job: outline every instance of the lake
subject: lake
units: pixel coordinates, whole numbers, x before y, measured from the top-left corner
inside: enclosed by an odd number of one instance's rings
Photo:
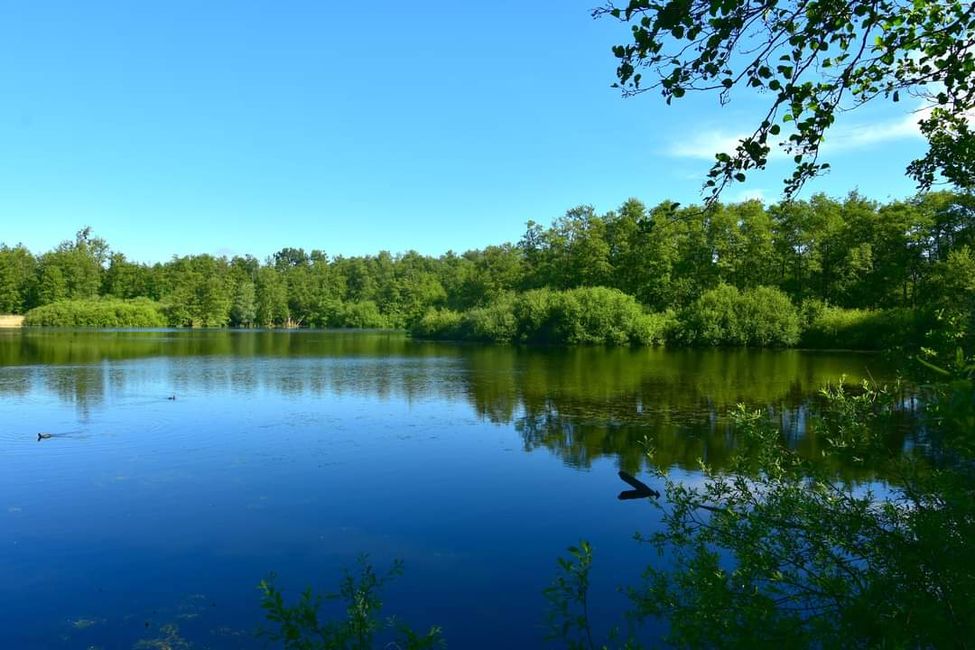
[[[846,352],[560,348],[533,349],[415,342],[396,332],[316,331],[122,331],[0,330],[0,648],[263,648],[252,635],[262,620],[258,582],[273,572],[288,598],[307,586],[329,592],[363,552],[378,569],[402,558],[406,572],[385,591],[385,610],[420,628],[441,625],[450,648],[537,647],[546,633],[542,591],[556,575],[556,558],[583,537],[594,544],[594,617],[608,622],[623,605],[615,586],[636,583],[642,566],[658,560],[653,550],[632,540],[634,532],[652,532],[659,514],[646,501],[618,501],[620,467],[639,475],[645,464],[643,440],[652,442],[660,462],[693,481],[698,457],[720,466],[734,442],[724,413],[740,401],[766,408],[783,423],[789,444],[815,457],[816,437],[807,427],[805,406],[828,380],[892,379],[892,369],[878,356]],[[839,468],[854,480],[876,480],[868,468]],[[890,444],[909,446],[908,435]]]

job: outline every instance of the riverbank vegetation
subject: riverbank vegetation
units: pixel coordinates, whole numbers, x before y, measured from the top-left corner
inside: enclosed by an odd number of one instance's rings
[[[618,290],[601,287],[586,287],[560,291],[537,289],[518,294],[507,294],[484,306],[473,308],[462,313],[446,309],[428,311],[412,328],[411,333],[416,337],[428,339],[465,340],[495,342],[593,344],[634,344],[649,345],[662,343],[669,320],[668,315],[647,314],[634,298]]]
[[[818,195],[806,201],[767,205],[754,201],[703,208],[664,202],[652,208],[632,199],[602,216],[586,205],[570,210],[547,227],[531,221],[519,242],[433,257],[411,252],[353,257],[331,256],[321,250],[284,248],[262,262],[251,256],[185,256],[154,264],[135,263],[86,229],[53,250],[36,255],[22,246],[0,246],[0,312],[20,313],[66,301],[147,299],[157,304],[166,325],[177,327],[370,327],[409,328],[418,336],[496,341],[643,343],[870,348],[922,343],[951,323],[952,338],[968,339],[972,330],[971,310],[975,286],[975,199],[965,193],[935,192],[880,205],[854,193],[840,200]],[[63,322],[32,316],[31,323],[67,324],[76,304],[44,312],[64,314]]]
[[[106,298],[87,300],[63,300],[35,308],[29,311],[24,319],[24,326],[131,328],[152,328],[165,327],[167,322],[159,304],[145,298],[122,300]]]

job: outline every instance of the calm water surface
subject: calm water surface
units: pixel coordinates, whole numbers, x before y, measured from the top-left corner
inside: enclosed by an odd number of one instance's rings
[[[531,350],[412,342],[400,334],[367,332],[87,331],[0,331],[0,648],[262,648],[252,635],[261,620],[257,582],[273,571],[288,596],[309,585],[329,591],[364,552],[380,568],[402,558],[407,572],[388,589],[385,606],[419,628],[439,623],[451,648],[536,646],[545,635],[543,590],[555,575],[555,558],[582,537],[594,544],[597,619],[621,606],[615,586],[635,582],[641,566],[656,559],[653,551],[632,541],[633,532],[653,530],[658,515],[644,502],[617,502],[619,467],[638,473],[644,463],[640,442],[650,437],[660,461],[693,479],[697,457],[720,465],[732,442],[724,413],[739,401],[770,407],[789,432],[789,444],[814,454],[816,442],[803,408],[823,383],[840,377],[890,379],[890,371],[879,357],[850,353],[628,350],[595,348]],[[55,435],[38,442],[38,431]]]

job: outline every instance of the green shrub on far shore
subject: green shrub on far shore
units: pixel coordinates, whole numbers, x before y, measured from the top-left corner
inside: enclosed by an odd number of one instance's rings
[[[559,291],[539,289],[515,295],[505,295],[488,305],[460,313],[449,310],[430,310],[410,330],[414,337],[427,339],[559,344],[585,344],[646,345],[661,344],[673,318],[668,314],[647,314],[635,299],[617,290],[600,287],[591,287]]]
[[[376,303],[372,301],[361,301],[359,302],[348,302],[342,303],[332,318],[329,326],[334,327],[368,329],[382,329],[390,327],[389,319],[381,313]]]
[[[461,327],[463,315],[456,311],[448,309],[430,309],[413,326],[410,332],[414,338],[436,340],[462,340]]]
[[[56,302],[35,308],[27,312],[24,319],[24,326],[61,327],[134,328],[148,328],[165,327],[167,323],[160,304],[148,299],[141,298],[130,300],[101,299],[89,300],[69,300]]]
[[[741,291],[730,285],[722,284],[702,294],[678,315],[678,321],[673,332],[673,340],[689,345],[724,346],[787,347],[797,344],[800,337],[800,321],[798,312],[786,294],[776,288],[762,286]]]

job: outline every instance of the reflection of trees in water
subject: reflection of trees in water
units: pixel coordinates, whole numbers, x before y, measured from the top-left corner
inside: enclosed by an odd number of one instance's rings
[[[645,456],[642,443],[646,439],[654,448],[659,465],[695,468],[699,458],[721,468],[733,449],[734,439],[726,413],[739,402],[765,408],[781,422],[786,442],[811,459],[819,455],[819,444],[808,408],[821,386],[844,375],[853,383],[869,374],[882,379],[885,369],[878,356],[781,351],[632,349],[628,348],[530,348],[416,343],[397,333],[335,332],[239,332],[217,331],[141,332],[29,331],[0,338],[0,393],[24,395],[39,387],[86,411],[104,402],[109,388],[119,394],[144,384],[163,384],[179,394],[229,392],[246,395],[268,393],[290,396],[365,396],[383,399],[467,401],[479,416],[500,424],[513,424],[529,450],[544,447],[573,466],[585,467],[599,457],[615,457],[625,470],[637,473]],[[904,445],[903,433],[891,445]],[[101,363],[108,360],[134,363]]]
[[[21,365],[90,363],[111,360],[213,356],[239,358],[334,357],[457,356],[450,345],[411,342],[403,333],[396,332],[279,330],[187,330],[159,331],[26,329],[20,330],[0,331],[0,367]]]
[[[290,396],[359,394],[387,398],[455,397],[464,393],[458,386],[442,385],[437,378],[451,374],[443,368],[459,357],[458,348],[449,345],[411,342],[404,334],[395,332],[185,331],[127,331],[29,330],[0,334],[0,394],[27,394],[40,389],[85,409],[104,402],[109,386],[120,393],[140,383],[165,383],[176,393],[231,391],[237,393],[271,392]],[[103,362],[142,361],[127,365]]]
[[[84,419],[87,419],[91,409],[100,406],[105,400],[105,396],[108,385],[106,368],[99,365],[64,368],[56,368],[41,375],[45,387],[48,391],[57,395],[62,401],[75,404]]]
[[[621,468],[632,473],[639,472],[646,458],[644,442],[653,448],[657,462],[663,466],[696,466],[699,458],[721,467],[730,449],[726,433],[717,429],[715,420],[707,414],[686,415],[682,417],[670,412],[646,412],[636,417],[618,418],[611,414],[601,415],[595,411],[585,415],[560,413],[553,402],[540,410],[532,410],[515,422],[516,429],[523,437],[526,449],[547,448],[572,466],[587,467],[596,459],[603,457],[616,457]],[[699,421],[690,421],[696,417]]]
[[[614,458],[621,469],[635,474],[648,462],[647,447],[653,449],[653,463],[662,468],[698,469],[700,460],[718,470],[727,466],[737,443],[729,413],[734,405],[719,405],[704,398],[692,409],[681,403],[677,408],[661,402],[654,408],[646,409],[639,395],[585,407],[556,399],[525,403],[525,414],[515,419],[514,426],[523,438],[526,451],[544,447],[573,467],[588,467],[598,458]],[[769,418],[780,427],[783,443],[811,461],[824,463],[842,480],[894,479],[885,475],[890,455],[880,454],[873,458],[843,458],[834,453],[824,456],[825,441],[820,434],[823,427],[816,413],[823,399],[812,391],[772,405],[763,405]],[[906,406],[877,423],[877,429],[884,438],[886,451],[896,454],[914,446],[922,428],[915,410]]]
[[[846,375],[847,381],[856,383],[869,373],[883,378],[883,365],[878,356],[807,354],[796,351],[676,351],[579,348],[570,350],[513,350],[506,357],[483,350],[470,354],[473,380],[469,397],[480,414],[497,422],[513,422],[528,450],[545,447],[572,466],[586,467],[599,457],[614,457],[625,471],[638,472],[645,459],[644,441],[654,449],[655,462],[664,467],[696,468],[700,458],[716,468],[724,467],[736,443],[727,413],[739,402],[766,409],[782,428],[784,441],[809,458],[820,458],[820,444],[809,408],[817,403],[819,388]],[[910,423],[892,428],[888,445],[902,449]],[[867,462],[858,467],[836,467],[851,478],[866,478],[873,471]]]

